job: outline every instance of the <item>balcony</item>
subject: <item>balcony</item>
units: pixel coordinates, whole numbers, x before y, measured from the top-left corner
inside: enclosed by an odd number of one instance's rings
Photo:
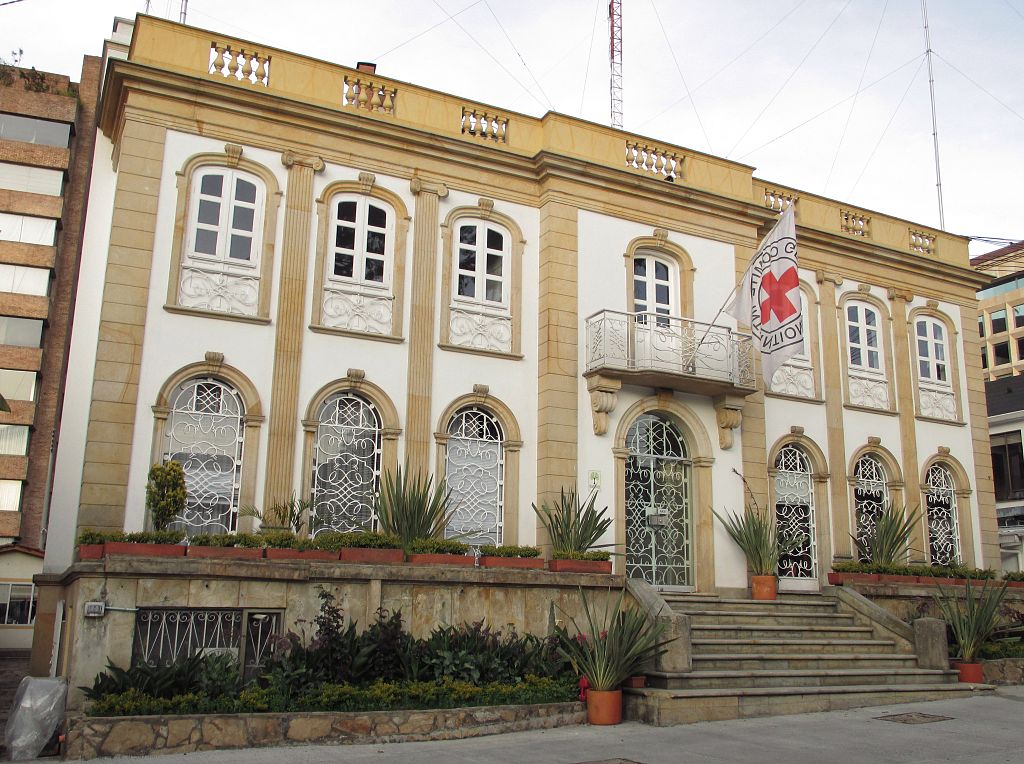
[[[756,391],[752,336],[725,327],[698,322],[691,319],[646,313],[629,313],[604,310],[587,318],[586,377],[590,379],[596,376],[629,384],[711,396],[744,396]]]

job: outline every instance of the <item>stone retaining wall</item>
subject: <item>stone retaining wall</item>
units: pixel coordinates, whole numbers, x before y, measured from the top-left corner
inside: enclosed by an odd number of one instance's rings
[[[998,685],[1019,685],[1024,684],[1024,658],[1009,658],[1007,659],[996,659],[983,661],[984,683]]]
[[[581,702],[412,711],[324,713],[274,713],[225,715],[110,717],[72,717],[68,723],[64,759],[87,760],[103,756],[141,756],[286,745],[382,743],[456,739],[585,723],[585,709]]]
[[[846,582],[843,586],[853,589],[902,620],[909,623],[918,618],[925,617],[942,617],[933,597],[940,594],[939,587],[932,585],[889,583]],[[1024,615],[1024,589],[1016,588],[1009,588],[1004,599],[1004,608]],[[942,586],[942,592],[962,597],[965,595],[965,586]],[[974,582],[971,589],[977,591],[984,582]]]

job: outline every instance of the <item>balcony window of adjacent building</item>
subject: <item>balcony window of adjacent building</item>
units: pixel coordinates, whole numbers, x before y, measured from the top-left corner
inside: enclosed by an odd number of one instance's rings
[[[981,355],[981,364],[983,369],[987,369],[989,364],[988,363],[988,354],[986,350],[982,348]]]
[[[15,141],[41,145],[66,148],[69,144],[71,129],[70,124],[12,114],[0,114],[0,140]]]
[[[260,302],[261,256],[265,190],[263,181],[255,175],[241,170],[206,165],[192,173],[191,201],[181,267],[178,302],[181,306],[239,315],[256,316]]]
[[[4,316],[0,316],[0,345],[4,345],[36,348],[40,347],[43,324],[43,320]]]
[[[992,312],[990,315],[991,334],[996,334],[1007,331],[1007,311],[1004,309],[1000,309]]]
[[[6,292],[36,296],[46,296],[49,290],[50,278],[50,273],[49,269],[4,264],[0,264],[0,292]]]
[[[32,625],[35,618],[37,600],[35,586],[31,583],[0,583],[0,625]]]
[[[21,425],[0,425],[0,454],[4,455],[23,456],[27,454],[27,450],[29,434],[29,427]]]
[[[979,314],[978,321],[978,326],[979,336],[982,338],[986,337],[984,316]]]
[[[9,213],[0,213],[0,241],[6,241],[51,246],[55,244],[56,230],[56,220]]]
[[[1010,346],[1008,342],[1000,342],[992,345],[992,366],[998,366],[1011,363]]]
[[[22,481],[16,480],[0,480],[0,511],[13,512],[19,512],[21,507],[22,485]]]
[[[62,194],[64,179],[64,171],[54,170],[37,167],[0,162],[0,188],[18,192],[57,196]]]
[[[997,502],[1024,499],[1024,451],[1022,445],[1021,433],[1018,431],[991,435],[990,439],[995,495]]]
[[[0,394],[5,400],[34,401],[36,392],[36,373],[31,371],[0,369]]]

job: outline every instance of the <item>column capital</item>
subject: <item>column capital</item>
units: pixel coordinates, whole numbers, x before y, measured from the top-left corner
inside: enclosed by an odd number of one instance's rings
[[[817,284],[830,283],[836,286],[841,286],[843,283],[843,277],[834,273],[821,270],[817,270],[815,273]]]
[[[282,162],[284,166],[290,169],[294,166],[307,167],[311,168],[315,172],[321,172],[325,167],[324,161],[321,157],[313,155],[303,155],[289,149],[282,153]]]
[[[413,195],[418,195],[421,193],[435,194],[439,198],[446,198],[448,195],[448,187],[443,183],[426,181],[418,176],[414,176],[410,181],[410,190]]]

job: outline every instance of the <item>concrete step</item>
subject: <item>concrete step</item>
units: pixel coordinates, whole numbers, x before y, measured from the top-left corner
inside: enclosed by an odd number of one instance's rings
[[[959,672],[913,668],[857,669],[794,670],[786,669],[734,671],[724,670],[678,673],[651,672],[646,675],[649,687],[664,689],[696,689],[827,686],[838,687],[853,685],[909,685],[913,684],[934,685],[957,684]]]
[[[837,613],[770,613],[736,609],[734,610],[698,610],[686,611],[694,624],[701,624],[721,626],[734,625],[777,626],[801,627],[809,625],[816,626],[852,626],[856,624],[853,614]]]
[[[873,669],[894,668],[917,668],[917,655],[883,654],[845,654],[811,655],[804,653],[729,653],[707,655],[693,654],[692,659],[693,670],[752,670],[869,668]]]
[[[932,686],[916,684],[898,684],[883,686],[870,684],[839,687],[770,687],[674,690],[651,688],[624,690],[624,718],[657,726],[667,726],[699,722],[780,715],[810,713],[864,707],[971,697],[992,692],[995,688],[988,685],[958,684]]]
[[[874,630],[868,626],[820,626],[793,624],[788,626],[768,625],[721,625],[713,623],[697,623],[690,626],[694,638],[724,639],[870,639]]]
[[[662,594],[665,600],[676,612],[686,612],[692,610],[709,611],[748,610],[764,614],[791,613],[828,613],[837,612],[838,601],[835,597],[811,596],[800,596],[780,598],[773,601],[765,601],[737,598],[716,598],[694,597],[690,595],[682,595]]]
[[[800,653],[811,655],[860,652],[875,654],[892,653],[896,651],[895,640],[821,639],[709,639],[701,637],[692,639],[694,655],[729,654]]]

